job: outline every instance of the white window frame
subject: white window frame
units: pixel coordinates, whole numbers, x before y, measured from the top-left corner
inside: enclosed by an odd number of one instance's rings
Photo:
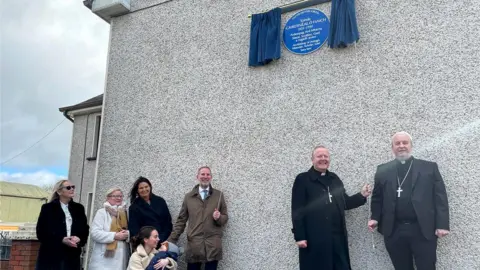
[[[98,153],[99,147],[100,129],[101,131],[102,118],[101,114],[95,114],[94,116],[95,118],[94,125],[93,142],[92,147],[91,158],[95,158],[96,160]]]

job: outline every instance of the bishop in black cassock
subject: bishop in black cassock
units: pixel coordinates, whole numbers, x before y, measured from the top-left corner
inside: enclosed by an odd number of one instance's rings
[[[329,150],[322,146],[317,146],[312,153],[312,161],[313,165],[309,170],[298,175],[295,180],[292,190],[292,218],[294,238],[299,248],[300,270],[351,270],[348,246],[348,240],[345,219],[345,210],[356,208],[366,203],[366,199],[370,194],[370,186],[365,184],[362,191],[352,196],[347,195],[342,182],[336,174],[328,170],[329,162]]]

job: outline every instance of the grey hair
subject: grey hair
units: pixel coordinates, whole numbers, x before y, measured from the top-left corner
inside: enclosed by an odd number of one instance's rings
[[[197,171],[197,176],[199,174],[202,169],[207,169],[211,172],[209,173],[212,174],[212,171],[210,167],[208,166],[202,166],[198,168]]]
[[[405,135],[409,138],[411,146],[412,144],[413,146],[413,141],[412,136],[408,133],[404,131],[399,131],[401,132],[396,132],[391,138],[391,144],[393,145],[394,140],[396,136],[401,135]]]
[[[112,188],[111,187],[108,191],[107,189],[106,196],[107,197],[109,196],[116,191],[119,191],[123,194],[122,190],[120,188],[116,187]]]
[[[329,150],[328,149],[325,145],[318,145],[314,147],[314,150],[313,148],[311,155],[313,159],[314,154],[317,149],[325,149]]]

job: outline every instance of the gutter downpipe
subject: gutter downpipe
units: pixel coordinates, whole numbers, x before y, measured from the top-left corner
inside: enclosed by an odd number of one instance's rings
[[[102,121],[100,127],[98,143],[99,146],[97,152],[94,179],[93,183],[92,202],[92,206],[90,210],[90,219],[88,222],[90,225],[93,221],[93,217],[96,211],[95,210],[97,191],[98,170],[100,157],[101,153],[101,145],[102,141],[103,127],[105,124],[105,109],[107,89],[107,84],[109,69],[108,69],[110,61],[111,50],[112,36],[113,22],[111,22],[109,31],[108,46],[107,57],[106,68],[104,84],[104,91],[102,104],[101,117]],[[92,245],[92,241],[91,237],[89,237],[85,246],[85,249],[83,266],[85,270],[89,270],[87,261],[90,261],[90,250]]]

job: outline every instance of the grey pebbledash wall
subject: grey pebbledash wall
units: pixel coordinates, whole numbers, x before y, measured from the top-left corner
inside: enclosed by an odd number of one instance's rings
[[[69,163],[69,174],[68,179],[76,185],[76,197],[75,199],[84,205],[87,212],[88,198],[88,193],[93,191],[95,173],[96,161],[92,160],[87,160],[87,158],[92,156],[95,133],[95,121],[97,115],[100,115],[101,112],[94,112],[94,113],[79,115],[75,115],[75,119],[73,125],[71,152]]]
[[[438,162],[447,187],[451,210],[451,235],[439,241],[438,269],[480,269],[480,205],[479,201],[480,95],[479,65],[480,1],[457,1],[369,0],[357,1],[357,15],[361,38],[357,46],[341,50],[333,50],[326,47],[306,56],[293,55],[282,46],[282,59],[262,68],[248,68],[250,21],[246,15],[277,6],[286,2],[266,0],[222,1],[196,1],[174,0],[112,20],[107,83],[96,191],[96,208],[102,204],[104,191],[116,184],[127,191],[137,176],[142,175],[152,180],[155,192],[166,199],[175,219],[184,194],[192,188],[197,166],[212,165],[214,177],[213,185],[226,193],[230,220],[225,230],[222,269],[298,269],[298,255],[291,232],[290,207],[291,186],[296,175],[310,167],[309,155],[315,144],[325,144],[331,149],[332,159],[331,169],[340,175],[349,193],[357,192],[365,181],[372,183],[376,165],[391,159],[389,140],[394,131],[405,130],[413,134],[415,156]],[[380,236],[376,233],[373,238],[377,248],[372,249],[372,237],[366,228],[369,212],[367,205],[347,213],[352,269],[393,269]],[[132,7],[142,8],[162,1],[132,1]],[[329,15],[331,3],[315,6]],[[282,25],[294,13],[282,14]]]

